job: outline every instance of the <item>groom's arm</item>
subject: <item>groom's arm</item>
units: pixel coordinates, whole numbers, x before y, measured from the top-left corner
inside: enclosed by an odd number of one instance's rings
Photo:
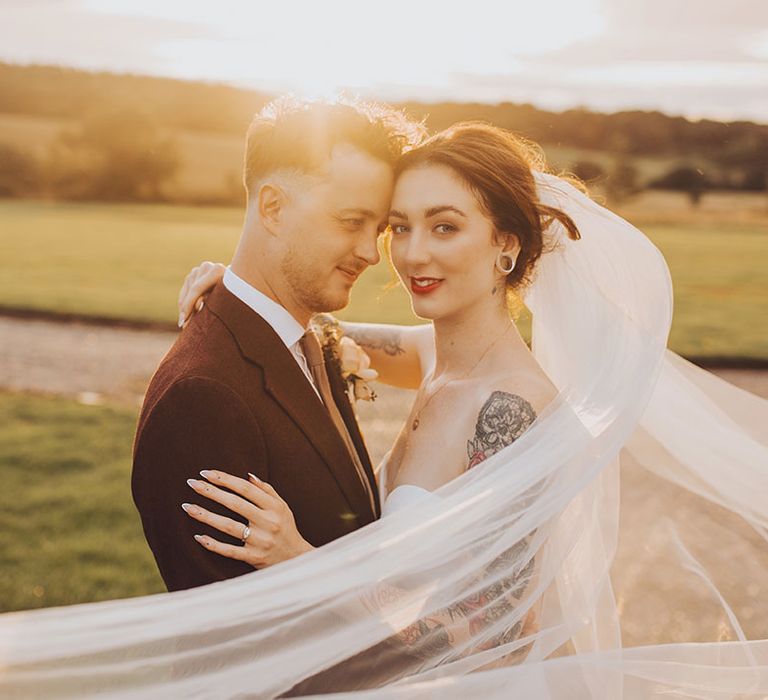
[[[206,534],[236,546],[239,542],[189,517],[181,508],[183,502],[196,503],[211,511],[242,521],[241,517],[232,513],[219,504],[200,497],[187,485],[187,479],[198,478],[200,470],[214,468],[245,478],[250,470],[265,480],[269,480],[266,450],[257,421],[237,394],[219,382],[204,378],[189,378],[177,382],[169,388],[143,419],[135,441],[132,486],[134,500],[140,513],[146,537],[167,587],[171,591],[194,587],[252,572],[251,565],[218,555],[205,549],[194,540],[194,534]]]

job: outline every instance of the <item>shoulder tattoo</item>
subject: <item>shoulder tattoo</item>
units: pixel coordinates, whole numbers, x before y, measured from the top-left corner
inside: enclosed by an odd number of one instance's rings
[[[480,411],[476,424],[474,437],[466,443],[469,461],[468,468],[473,467],[515,441],[529,428],[536,418],[536,412],[528,401],[518,395],[495,390]]]

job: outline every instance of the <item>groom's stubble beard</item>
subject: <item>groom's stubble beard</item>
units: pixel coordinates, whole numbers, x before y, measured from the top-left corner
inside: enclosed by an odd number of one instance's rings
[[[280,264],[280,272],[295,301],[304,309],[312,313],[332,312],[342,309],[348,305],[351,290],[333,289],[329,277],[333,270],[320,270],[307,259],[307,252],[299,249],[291,243],[288,247]]]

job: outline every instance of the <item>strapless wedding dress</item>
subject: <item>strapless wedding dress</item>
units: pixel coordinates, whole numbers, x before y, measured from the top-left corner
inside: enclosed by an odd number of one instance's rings
[[[422,487],[410,484],[402,484],[395,487],[390,493],[386,493],[387,474],[386,472],[389,455],[388,453],[383,460],[377,476],[379,489],[380,501],[382,504],[382,510],[381,517],[385,517],[396,511],[400,510],[416,503],[438,498],[433,492]]]

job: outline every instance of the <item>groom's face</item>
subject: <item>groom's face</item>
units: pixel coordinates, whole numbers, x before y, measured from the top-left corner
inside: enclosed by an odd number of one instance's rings
[[[385,230],[394,180],[391,166],[352,145],[338,144],[332,151],[325,171],[310,183],[295,189],[285,207],[280,237],[283,254],[280,269],[294,303],[304,310],[312,313],[339,310],[348,304],[352,285],[368,266],[379,262],[378,237]]]

